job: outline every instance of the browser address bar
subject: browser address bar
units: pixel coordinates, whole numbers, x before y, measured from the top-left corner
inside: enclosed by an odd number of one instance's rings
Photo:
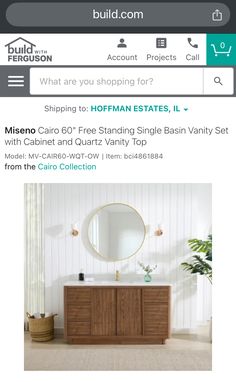
[[[178,68],[122,67],[92,67],[88,68],[82,67],[72,68],[66,67],[60,68],[56,67],[45,68],[30,68],[30,95],[81,95],[100,96],[111,95],[115,96],[140,95],[146,96],[161,95],[234,95],[234,72],[233,68]]]
[[[18,27],[87,27],[153,27],[195,27],[221,27],[229,22],[230,18],[230,9],[226,4],[217,2],[167,2],[169,3],[161,2],[116,2],[112,3],[94,2],[38,2],[15,2],[8,7],[6,13],[6,18],[9,24]],[[214,17],[215,11],[219,12],[220,18],[215,22]]]

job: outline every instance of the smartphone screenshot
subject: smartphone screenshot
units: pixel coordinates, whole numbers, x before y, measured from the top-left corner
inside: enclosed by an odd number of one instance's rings
[[[236,4],[233,0],[215,1],[32,1],[2,0],[0,4],[0,142],[2,269],[1,283],[3,356],[2,377],[7,381],[57,380],[62,381],[120,378],[121,374],[139,380],[161,376],[164,381],[198,379],[200,371],[205,380],[213,381],[235,375],[232,345],[234,341],[234,241],[235,188],[236,64]]]

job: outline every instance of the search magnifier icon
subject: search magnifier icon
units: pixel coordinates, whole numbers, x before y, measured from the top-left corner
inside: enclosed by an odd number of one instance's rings
[[[222,85],[223,87],[222,81],[221,83],[221,78],[219,77],[215,77],[214,80],[215,83],[218,84]]]

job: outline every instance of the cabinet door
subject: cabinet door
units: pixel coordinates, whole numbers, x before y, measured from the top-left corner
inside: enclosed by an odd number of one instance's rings
[[[157,336],[164,339],[169,337],[169,323],[170,295],[170,287],[157,287],[155,288],[143,288],[143,331],[144,335],[151,336]]]
[[[141,304],[141,289],[137,288],[117,288],[117,335],[122,336],[138,336],[142,334],[142,330],[141,311],[142,313]]]
[[[91,334],[95,336],[112,336],[116,335],[116,290],[113,288],[92,288],[92,315],[91,330]]]
[[[65,331],[67,334],[67,336],[79,336],[90,335],[91,329],[91,290],[88,288],[65,287]]]

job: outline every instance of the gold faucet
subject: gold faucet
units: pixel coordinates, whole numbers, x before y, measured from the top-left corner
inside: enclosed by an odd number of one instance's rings
[[[120,273],[117,269],[116,271],[115,276],[115,281],[120,281]]]

